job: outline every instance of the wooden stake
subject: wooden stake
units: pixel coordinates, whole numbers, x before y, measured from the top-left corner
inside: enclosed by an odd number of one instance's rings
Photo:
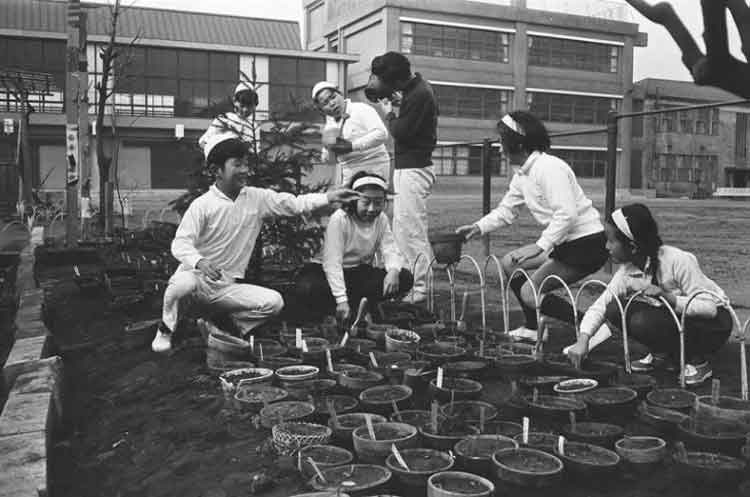
[[[349,333],[347,332],[345,332],[341,340],[340,344],[342,347],[345,346],[349,338]]]
[[[379,367],[378,363],[374,354],[375,353],[371,351],[370,353],[369,351],[369,355],[372,365],[377,368],[378,367]]]
[[[259,345],[259,357],[262,362],[264,360],[263,347],[261,342]]]
[[[412,471],[410,469],[403,458],[395,444],[391,444],[391,450],[395,457],[398,463],[408,471]]]
[[[327,483],[327,481],[320,470],[317,466],[312,457],[308,457],[307,460],[309,464],[311,464],[321,482],[323,483]]]
[[[402,420],[402,419],[400,411],[394,398],[391,400],[392,406],[392,408],[397,419],[399,419],[401,422]]]
[[[332,356],[329,348],[326,348],[325,352],[326,356],[326,359],[329,371],[334,374],[334,367],[332,361]]]

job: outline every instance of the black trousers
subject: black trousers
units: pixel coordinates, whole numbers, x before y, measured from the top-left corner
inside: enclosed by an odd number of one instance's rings
[[[664,307],[656,307],[644,302],[633,301],[629,309],[627,318],[628,334],[629,338],[646,346],[650,352],[667,354],[675,363],[679,363],[679,334],[677,326],[669,310]],[[685,317],[685,355],[687,363],[699,363],[704,361],[706,357],[718,351],[729,338],[733,325],[733,321],[731,315],[725,307],[718,307],[716,316],[712,318],[694,317]],[[608,306],[606,316],[608,321],[619,329],[621,325],[620,310],[614,303]]]
[[[336,303],[321,264],[309,263],[302,268],[297,278],[294,291],[296,313],[301,314],[300,318],[312,320],[318,320],[335,313]],[[375,312],[377,307],[373,305],[391,296],[383,297],[383,284],[386,273],[384,269],[363,264],[352,268],[344,269],[344,278],[347,291],[348,302],[353,314],[357,312],[359,303],[363,297],[367,297],[370,311]],[[413,283],[413,275],[407,269],[401,269],[399,276],[399,293],[404,294],[411,290]]]

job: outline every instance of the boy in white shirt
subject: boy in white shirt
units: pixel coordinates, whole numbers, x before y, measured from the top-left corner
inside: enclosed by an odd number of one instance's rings
[[[298,196],[266,189],[247,186],[249,171],[247,158],[249,145],[231,132],[208,136],[204,150],[207,163],[215,170],[216,181],[208,191],[193,201],[183,216],[172,244],[172,254],[181,263],[165,289],[162,320],[152,343],[154,352],[165,352],[171,349],[171,340],[178,323],[180,301],[190,295],[200,302],[229,313],[234,323],[244,336],[254,328],[280,312],[284,304],[281,294],[273,290],[255,285],[240,283],[264,220],[276,216],[294,216],[320,208],[332,202],[345,202],[359,197],[356,192],[344,189]]]
[[[390,157],[385,145],[388,135],[385,125],[375,109],[366,103],[354,102],[344,97],[336,85],[326,81],[316,83],[312,91],[312,97],[316,106],[326,117],[326,123],[323,130],[323,138],[322,161],[327,162],[337,162],[341,167],[340,184],[348,184],[353,175],[361,171],[373,173],[387,179],[390,177]]]
[[[400,296],[408,292],[414,283],[411,272],[404,268],[405,261],[393,238],[389,221],[383,209],[388,191],[386,180],[378,175],[360,172],[352,177],[349,186],[360,194],[360,198],[350,202],[332,214],[328,224],[321,259],[305,266],[298,277],[295,292],[300,311],[312,319],[318,319],[335,312],[338,320],[344,322],[350,319],[363,297],[367,298],[370,311],[377,313],[377,303],[388,298]],[[380,256],[385,269],[373,266],[376,253]]]
[[[546,226],[536,242],[517,249],[502,257],[501,264],[507,278],[516,268],[535,269],[531,277],[535,289],[549,275],[556,274],[569,285],[596,271],[607,261],[606,240],[599,213],[583,192],[570,166],[562,160],[546,152],[550,147],[550,139],[544,124],[529,112],[516,111],[504,116],[498,124],[503,151],[509,158],[511,164],[521,166],[512,178],[507,192],[497,208],[472,225],[461,226],[455,231],[469,240],[491,232],[514,221],[521,206],[525,205],[539,224]],[[523,275],[519,274],[510,281],[510,286],[518,299],[525,316],[525,325],[510,332],[511,337],[533,341],[538,337],[536,307],[533,288]],[[541,300],[541,313],[566,321],[572,321],[573,309],[565,300],[553,294],[545,294]],[[543,289],[548,292],[560,285],[552,279]]]

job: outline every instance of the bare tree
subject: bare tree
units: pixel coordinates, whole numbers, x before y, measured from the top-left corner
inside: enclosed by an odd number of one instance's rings
[[[669,33],[681,50],[683,63],[691,73],[696,84],[717,87],[744,98],[750,98],[750,23],[750,9],[745,0],[701,0],[704,29],[703,35],[706,47],[706,54],[702,52],[670,3],[662,2],[652,5],[643,0],[625,0],[634,8],[645,17],[655,23],[662,25]],[[726,12],[727,8],[731,14],[740,34],[742,45],[742,51],[746,61],[742,61],[732,56],[729,51]]]
[[[126,45],[117,44],[117,35],[119,19],[125,10],[120,0],[115,0],[110,7],[110,19],[107,43],[99,51],[98,56],[102,64],[101,79],[96,82],[95,88],[97,93],[95,135],[96,139],[97,162],[99,173],[99,192],[100,222],[105,233],[111,233],[113,225],[113,206],[114,186],[117,178],[112,176],[113,168],[117,170],[116,164],[119,148],[117,136],[116,115],[116,109],[112,104],[111,123],[109,137],[104,137],[104,121],[107,104],[116,92],[122,81],[126,79],[127,68],[132,62],[132,48],[139,40],[138,34]],[[109,152],[104,145],[107,140],[111,140],[111,146]]]

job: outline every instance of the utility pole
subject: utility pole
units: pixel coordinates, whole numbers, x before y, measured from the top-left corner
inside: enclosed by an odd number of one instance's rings
[[[79,193],[91,173],[87,163],[88,139],[88,107],[87,103],[88,81],[86,50],[86,14],[82,9],[80,0],[68,0],[66,76],[65,98],[66,120],[66,153],[65,162],[67,166],[66,183],[66,246],[70,247],[76,242],[79,216]]]

